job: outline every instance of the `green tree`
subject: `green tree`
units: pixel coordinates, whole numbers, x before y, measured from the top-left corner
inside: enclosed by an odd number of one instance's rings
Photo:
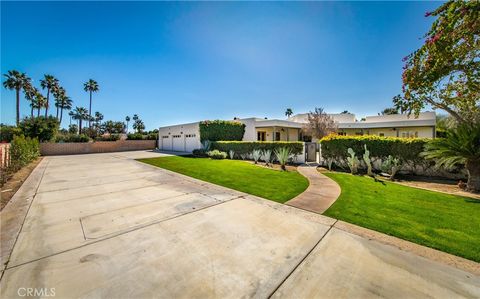
[[[345,110],[340,113],[342,114],[349,114],[351,113],[347,110]]]
[[[18,127],[22,130],[23,134],[27,137],[33,138],[37,138],[41,142],[49,141],[54,138],[58,131],[59,125],[58,120],[54,117],[51,116],[47,118],[42,117],[32,118],[25,118],[20,122]]]
[[[287,108],[285,112],[285,117],[286,115],[288,119],[292,114],[293,116],[293,110],[291,108]]]
[[[82,124],[84,120],[89,120],[89,113],[87,109],[83,107],[76,107],[73,111],[73,116],[72,114],[73,119],[78,120],[79,124],[79,134],[82,134]]]
[[[56,88],[52,90],[52,93],[55,99],[56,114],[56,118],[59,119],[60,104],[61,104],[62,99],[66,97],[66,92],[64,88],[60,86],[57,86]]]
[[[58,88],[58,79],[51,75],[46,74],[43,79],[40,80],[40,84],[42,89],[47,89],[47,93],[45,107],[45,117],[46,119],[48,115],[49,103],[49,97],[51,92]]]
[[[418,114],[424,107],[429,105],[447,112],[455,118],[458,123],[466,123],[474,121],[480,116],[480,36],[480,1],[448,1],[432,12],[427,12],[426,17],[436,17],[428,33],[424,36],[425,42],[421,48],[404,58],[405,64],[402,77],[403,83],[402,94],[394,97],[394,105],[402,111]]]
[[[26,86],[30,86],[31,79],[25,74],[27,73],[22,73],[16,70],[10,70],[4,75],[7,79],[3,82],[3,86],[7,89],[16,91],[16,123],[18,127],[20,120],[20,91]]]
[[[91,125],[91,118],[92,100],[92,94],[93,92],[97,92],[99,90],[99,86],[97,82],[95,81],[96,80],[90,79],[85,83],[84,84],[84,90],[87,92],[89,92],[89,108],[88,112],[89,118],[89,128]]]
[[[46,106],[47,101],[46,99],[37,88],[37,92],[35,94],[35,107],[37,110],[37,117],[40,117],[40,112],[41,108],[47,107]]]
[[[26,99],[30,102],[31,112],[31,118],[35,117],[34,116],[34,109],[35,109],[37,104],[36,101],[36,93],[40,92],[37,89],[30,84],[24,87],[24,95]]]
[[[399,114],[398,108],[394,107],[390,108],[386,108],[384,109],[379,113],[382,115],[392,115]]]
[[[435,160],[438,165],[443,165],[450,168],[456,164],[464,164],[468,172],[467,191],[480,192],[480,123],[471,124],[463,123],[453,129],[447,130],[447,138],[441,138],[435,139],[426,144],[424,153],[423,154],[425,158]]]
[[[71,110],[72,108],[73,102],[70,97],[69,97],[64,93],[60,98],[58,103],[58,107],[60,110],[60,117],[59,121],[61,125],[61,123],[63,118],[63,110]]]
[[[128,133],[128,129],[130,118],[131,117],[127,116],[125,117],[126,125],[126,133]]]

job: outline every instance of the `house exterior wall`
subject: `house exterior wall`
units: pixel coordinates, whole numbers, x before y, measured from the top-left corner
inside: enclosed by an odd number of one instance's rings
[[[264,128],[256,128],[255,133],[255,139],[247,141],[257,141],[257,132],[266,132],[266,141],[275,141],[274,138],[274,132],[279,132],[280,134],[280,140],[276,140],[279,141],[298,141],[299,133],[299,129],[295,128],[288,128],[277,127],[275,130],[271,127],[266,127]],[[287,136],[287,131],[288,133],[288,139]]]
[[[347,136],[364,135],[373,135],[380,136],[381,133],[383,133],[385,137],[404,137],[427,138],[435,138],[435,127],[404,127],[402,128],[382,128],[360,129],[355,129],[351,128],[345,129],[340,129],[339,132],[344,132]]]
[[[197,148],[201,148],[200,136],[199,127],[199,121],[194,123],[184,124],[165,127],[159,128],[159,147],[161,150],[174,151],[183,151],[190,152]]]

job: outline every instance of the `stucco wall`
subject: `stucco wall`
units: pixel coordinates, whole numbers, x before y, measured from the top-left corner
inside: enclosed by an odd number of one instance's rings
[[[83,143],[40,143],[40,149],[41,155],[47,156],[52,155],[62,155],[81,154],[98,153],[113,152],[156,149],[157,140],[120,140],[118,141],[103,141]]]
[[[299,130],[295,128],[289,128],[288,131],[288,140],[287,139],[287,128],[283,128],[282,132],[282,128],[279,127],[275,129],[275,132],[279,132],[280,134],[280,140],[276,141],[298,141],[298,132]],[[257,132],[266,132],[266,141],[275,141],[274,138],[274,132],[273,128],[267,127],[269,128],[256,128],[253,140],[248,140],[251,141],[257,141]]]
[[[435,138],[434,134],[435,127],[406,127],[404,128],[398,128],[395,130],[392,128],[385,128],[363,129],[342,129],[338,131],[345,132],[349,136],[354,136],[358,133],[363,131],[363,135],[375,135],[379,136],[382,132],[385,137],[408,137],[429,138]]]
[[[159,128],[159,148],[163,150],[184,151],[190,152],[194,149],[201,148],[200,136],[199,127],[199,122],[192,123]],[[174,139],[173,136],[178,136]]]

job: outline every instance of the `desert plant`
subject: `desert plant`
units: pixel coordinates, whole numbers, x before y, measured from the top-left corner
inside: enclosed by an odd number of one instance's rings
[[[395,158],[391,155],[389,155],[385,161],[384,160],[381,166],[381,170],[389,174],[390,175],[390,179],[393,180],[396,174],[400,167],[400,159],[396,158]]]
[[[364,145],[364,147],[365,151],[363,155],[363,159],[367,167],[367,175],[369,176],[373,176],[372,167],[371,159],[370,158],[370,152],[368,150],[366,145]]]
[[[291,151],[289,148],[285,147],[284,147],[276,150],[275,151],[275,155],[277,159],[281,166],[282,171],[283,170],[287,170],[285,166],[289,159],[291,155]]]
[[[248,154],[244,153],[240,154],[240,156],[242,160],[246,160],[248,158]]]
[[[211,141],[207,140],[203,140],[205,141],[202,141],[202,147],[205,151],[209,152],[207,151],[210,151],[211,145]]]
[[[252,154],[253,161],[254,159],[255,164],[257,164],[259,159],[261,158],[262,152],[259,150],[253,150],[251,156]]]
[[[270,165],[271,164],[273,159],[272,152],[271,150],[264,150],[263,153],[263,160],[265,161],[266,165]]]
[[[359,162],[358,158],[356,157],[355,153],[352,148],[348,148],[348,151],[347,151],[350,156],[351,157],[347,157],[347,160],[349,168],[350,168],[351,174],[356,174],[358,170]]]
[[[332,168],[332,165],[334,161],[334,159],[332,158],[328,158],[327,161],[328,168],[331,172]]]
[[[269,150],[273,152],[277,149],[284,147],[286,147],[290,149],[292,155],[298,155],[302,154],[303,150],[303,143],[296,141],[291,142],[283,141],[264,141],[260,142],[256,141],[216,141],[211,143],[211,148],[216,149],[227,152],[233,149],[237,155],[246,154],[250,154],[254,150],[260,150],[263,152]]]
[[[232,159],[233,161],[235,154],[235,153],[232,149],[231,151],[230,149],[229,154],[230,159]]]
[[[208,152],[208,156],[213,159],[223,159],[227,158],[227,154],[226,152],[222,152],[217,150],[213,150]]]

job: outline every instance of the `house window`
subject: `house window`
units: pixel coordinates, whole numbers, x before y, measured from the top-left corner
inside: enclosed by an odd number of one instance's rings
[[[346,132],[339,132],[338,135],[342,136],[346,136]]]
[[[261,131],[257,132],[257,141],[265,141],[266,139],[266,132],[259,132]]]
[[[415,134],[415,138],[418,138],[418,131],[416,131]]]
[[[386,135],[383,133],[379,133],[380,138],[381,137],[384,137]]]
[[[281,137],[281,136],[280,132],[275,132],[275,141],[280,141]]]

